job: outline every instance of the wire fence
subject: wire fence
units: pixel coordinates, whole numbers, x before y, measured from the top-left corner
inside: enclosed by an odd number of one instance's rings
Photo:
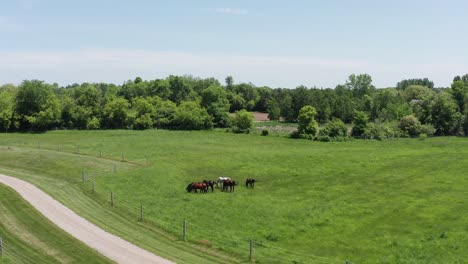
[[[74,178],[82,183],[83,191],[97,200],[101,201],[103,205],[115,208],[121,213],[136,220],[163,230],[167,233],[177,237],[181,240],[193,243],[204,247],[228,252],[242,259],[247,259],[252,262],[267,263],[291,263],[295,264],[304,263],[352,263],[346,260],[339,260],[296,251],[271,245],[262,241],[256,241],[249,237],[238,237],[225,233],[221,230],[208,229],[183,219],[174,219],[167,215],[161,214],[155,215],[154,210],[148,210],[144,204],[137,204],[120,198],[116,193],[97,184],[94,179],[116,173],[122,161],[140,167],[149,166],[150,162],[147,156],[143,158],[133,157],[129,158],[123,152],[118,156],[114,153],[106,154],[101,148],[98,152],[93,148],[85,148],[75,144],[45,144],[40,142],[20,141],[4,143],[0,141],[0,145],[16,146],[42,150],[54,151],[100,158],[113,161],[112,165],[89,168],[81,170],[81,179]],[[14,258],[19,263],[35,263],[31,260],[26,258],[13,248],[4,251],[10,258]]]
[[[7,141],[0,141],[0,145],[7,146],[12,146],[42,150],[52,151],[65,153],[79,155],[94,157],[108,160],[112,161],[123,162],[134,165],[139,166],[150,166],[150,161],[148,155],[142,154],[127,156],[127,153],[121,152],[115,150],[113,151],[107,150],[102,146],[84,146],[74,143],[63,144],[59,144],[29,141],[13,140]]]
[[[295,264],[304,263],[322,263],[326,264],[337,263],[352,263],[346,260],[339,260],[297,251],[271,245],[263,241],[256,241],[249,237],[237,237],[214,228],[209,229],[195,224],[184,219],[175,219],[159,213],[156,215],[154,210],[146,210],[145,205],[132,202],[122,199],[112,191],[104,187],[97,184],[94,179],[106,173],[105,171],[97,172],[87,171],[83,171],[81,180],[84,192],[96,199],[100,200],[105,205],[111,207],[123,213],[137,221],[146,223],[163,230],[181,240],[186,241],[202,246],[228,252],[242,259],[248,260],[252,262],[267,263],[291,263]]]

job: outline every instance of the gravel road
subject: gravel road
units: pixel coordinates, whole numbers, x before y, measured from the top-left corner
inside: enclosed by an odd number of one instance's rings
[[[118,263],[159,263],[163,264],[170,263],[175,263],[158,256],[105,231],[81,217],[30,183],[16,178],[0,174],[0,183],[4,184],[12,188],[17,192],[28,202],[53,223],[62,229],[98,252],[112,260]]]

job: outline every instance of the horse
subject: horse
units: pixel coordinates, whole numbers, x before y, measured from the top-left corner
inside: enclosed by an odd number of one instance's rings
[[[229,179],[230,180],[224,180],[223,183],[223,191],[226,191],[227,192],[229,188],[230,193],[231,192],[233,192],[235,188],[235,184],[236,185],[238,184],[234,181]]]
[[[201,193],[206,193],[208,191],[208,187],[205,183],[201,182],[192,182],[192,183],[188,185],[186,189],[189,192],[193,192],[191,191],[198,192],[199,189]]]
[[[207,188],[211,188],[212,192],[214,192],[214,185],[217,184],[213,181],[209,180],[203,180],[203,184],[204,182],[207,186]]]
[[[245,182],[245,185],[248,189],[249,185],[251,188],[254,188],[254,185],[256,181],[254,178],[247,178]]]
[[[222,185],[223,187],[223,182],[226,180],[232,180],[228,177],[218,177],[216,184],[219,189]]]

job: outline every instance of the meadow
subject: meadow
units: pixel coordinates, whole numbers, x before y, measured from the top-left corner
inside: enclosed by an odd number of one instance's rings
[[[467,172],[468,139],[449,137],[379,141],[317,142],[278,137],[227,133],[223,131],[176,131],[154,130],[138,131],[53,131],[41,134],[1,134],[0,144],[12,148],[0,150],[0,172],[29,180],[87,218],[103,227],[164,256],[169,256],[187,244],[180,240],[182,221],[186,218],[188,225],[187,239],[194,245],[178,255],[180,262],[196,262],[201,258],[206,258],[206,262],[246,262],[249,238],[254,241],[254,260],[258,263],[343,263],[347,259],[354,263],[465,263],[468,256]],[[189,182],[215,178],[226,175],[240,182],[233,193],[216,192],[204,194],[186,193],[185,188]],[[254,177],[258,181],[254,189],[246,189],[242,182],[248,177]],[[90,191],[90,181],[81,184],[82,169],[95,184],[95,194]],[[140,204],[144,205],[145,218],[148,222],[140,223],[136,220]],[[105,202],[111,190],[117,199],[113,208]],[[197,254],[197,250],[207,250],[207,254]]]

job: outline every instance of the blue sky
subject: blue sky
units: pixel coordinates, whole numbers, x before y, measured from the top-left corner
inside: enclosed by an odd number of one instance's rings
[[[251,82],[259,86],[284,87],[293,88],[299,85],[323,87],[332,87],[344,82],[350,74],[369,73],[377,87],[393,86],[402,79],[428,77],[438,86],[449,86],[454,76],[468,73],[468,20],[466,13],[468,1],[366,1],[147,1],[89,0],[73,1],[43,0],[12,0],[0,2],[0,83],[19,83],[25,79],[39,79],[64,85],[72,83],[101,81],[119,83],[137,76],[147,79],[163,78],[170,74],[189,74],[202,77],[215,77],[221,80],[231,74],[236,82]]]

